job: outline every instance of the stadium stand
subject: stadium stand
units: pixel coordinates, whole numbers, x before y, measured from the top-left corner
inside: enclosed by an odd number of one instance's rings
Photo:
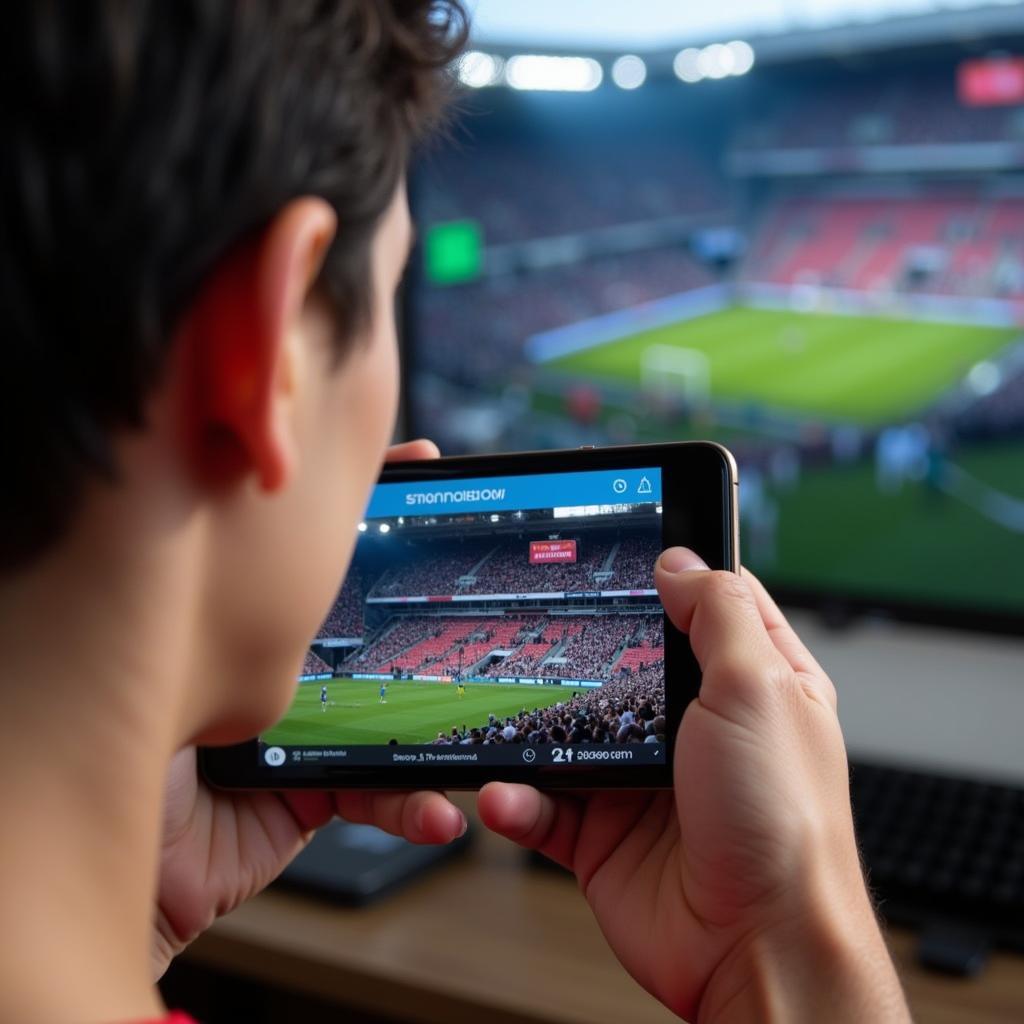
[[[343,638],[354,638],[361,637],[364,631],[362,582],[358,568],[352,567],[337,597],[334,605],[316,635],[316,639]]]
[[[380,670],[420,671],[443,660],[447,654],[459,645],[464,645],[469,638],[480,629],[483,624],[482,620],[467,618],[452,620],[435,620],[431,625],[432,631],[423,639],[396,655],[380,661],[370,667]]]
[[[307,676],[327,674],[333,673],[331,667],[314,652],[308,651],[305,656],[300,675]]]
[[[414,616],[390,620],[370,643],[347,660],[346,666],[368,671],[375,666],[389,664],[392,659],[414,645],[436,635],[439,630],[439,619],[427,616]]]
[[[611,566],[612,577],[604,583],[604,589],[640,589],[653,587],[653,568],[660,552],[660,545],[655,537],[627,537],[620,543]]]
[[[615,615],[593,616],[576,635],[572,637],[558,656],[560,660],[557,665],[548,663],[540,668],[541,677],[596,680],[610,678],[612,659],[637,631],[639,625],[636,619]]]
[[[499,627],[498,632],[490,630],[485,627],[452,646],[442,659],[444,666],[444,675],[454,676],[459,672],[470,673],[475,665],[492,651],[506,647],[511,640],[511,634],[518,630],[513,623],[510,627]],[[500,633],[504,629],[508,629],[509,633]]]
[[[660,298],[712,284],[717,278],[682,247],[656,249],[569,266],[548,268],[541,276],[508,275],[461,287],[458,304],[444,291],[424,291],[418,313],[424,334],[433,342],[419,354],[425,368],[466,383],[480,380],[481,374],[503,374],[524,360],[524,340],[534,334],[586,318],[633,307]],[[487,338],[487,345],[466,346],[463,338]]]
[[[460,663],[466,672],[492,650],[509,650],[521,635],[537,628],[541,620],[535,617],[506,616],[485,618],[432,616],[416,616],[394,620],[394,625],[386,624],[379,641],[373,643],[350,659],[349,665],[358,664],[364,671],[382,671],[423,672],[430,670],[446,675],[453,675]]]
[[[476,540],[434,547],[430,555],[425,558],[419,550],[413,548],[409,559],[403,559],[400,565],[388,571],[376,581],[368,593],[369,597],[445,594],[453,593],[458,578],[468,572],[493,546],[493,542],[486,540]]]
[[[542,641],[522,644],[513,654],[495,663],[486,670],[485,676],[500,677],[531,676],[535,674],[539,663],[546,657],[552,653],[557,641]]]
[[[578,550],[578,562],[571,564],[532,564],[528,561],[529,541],[523,540],[507,543],[491,555],[478,573],[474,584],[462,588],[462,592],[479,594],[484,593],[556,592],[568,590],[592,590],[595,586],[593,575],[601,566],[611,550],[611,542],[590,540],[586,538],[577,538]]]
[[[521,645],[506,658],[495,662],[483,672],[483,676],[498,677],[531,676],[537,675],[537,668],[543,659],[554,653],[559,645],[582,630],[587,620],[582,617],[559,616],[540,620],[521,636]]]
[[[653,567],[659,551],[655,538],[628,538],[619,543],[614,536],[584,534],[578,536],[578,562],[570,564],[530,564],[528,537],[497,543],[493,541],[470,541],[450,546],[445,554],[438,556],[436,546],[427,556],[412,548],[400,567],[391,569],[371,588],[370,596],[378,598],[406,596],[582,591],[611,587],[633,589],[652,586]],[[601,582],[595,578],[614,551],[614,558],[610,567],[611,576]],[[475,582],[459,583],[472,572]]]
[[[463,673],[488,678],[535,675],[544,678],[610,679],[616,671],[645,666],[663,655],[663,626],[660,615],[562,615],[545,618],[509,615],[485,618],[461,616],[400,616],[388,621],[370,644],[349,656],[344,667],[350,671],[421,673],[454,676],[461,664]],[[497,659],[490,665],[479,664],[492,653]],[[552,664],[540,664],[549,657]]]
[[[664,622],[659,616],[646,619],[643,635],[624,649],[612,668],[613,676],[625,670],[635,672],[648,666],[664,660],[665,655],[664,636]]]
[[[551,643],[556,643],[560,640],[576,635],[581,631],[587,620],[582,618],[573,618],[564,616],[552,618],[541,634],[542,639]]]
[[[736,147],[747,150],[782,149],[846,148],[857,146],[963,144],[1024,138],[1024,124],[1013,107],[969,108],[958,102],[955,77],[947,65],[935,70],[918,68],[879,76],[854,74],[822,78],[815,90],[781,88],[763,91],[756,108],[737,134]]]
[[[936,294],[1011,297],[1024,296],[1024,197],[992,200],[975,191],[960,190],[959,194],[932,194],[922,185],[918,195],[877,196],[822,194],[780,200],[767,214],[756,235],[743,274],[745,279],[790,285],[806,283],[868,291],[918,290]]]
[[[729,208],[728,193],[711,162],[693,153],[682,152],[668,140],[660,144],[647,140],[629,147],[609,141],[582,148],[564,147],[551,166],[542,166],[520,147],[497,142],[473,148],[471,161],[465,152],[429,154],[423,165],[425,217],[431,222],[470,216],[480,222],[488,244],[501,244],[574,232],[583,224],[590,228],[650,220]],[[514,201],[522,193],[533,197],[529,204]],[[678,181],[687,180],[687,188],[679,189]]]

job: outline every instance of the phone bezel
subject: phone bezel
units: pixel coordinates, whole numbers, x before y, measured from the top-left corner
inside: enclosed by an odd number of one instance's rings
[[[727,449],[713,442],[688,442],[449,458],[387,465],[381,476],[381,482],[449,480],[465,477],[500,476],[656,466],[662,470],[662,546],[681,544],[694,548],[712,569],[737,570],[739,560],[735,461]],[[665,621],[667,733],[666,764],[653,766],[549,765],[386,767],[303,766],[303,770],[270,768],[259,763],[257,739],[229,747],[201,748],[199,762],[206,780],[216,787],[235,789],[324,789],[347,788],[388,789],[475,789],[492,780],[524,782],[547,789],[656,788],[671,786],[675,739],[683,712],[699,691],[701,673],[685,636]]]

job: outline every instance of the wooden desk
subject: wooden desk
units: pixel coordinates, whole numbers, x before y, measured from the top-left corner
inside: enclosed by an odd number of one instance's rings
[[[191,961],[376,1014],[419,1024],[564,1024],[663,1024],[677,1019],[630,980],[609,951],[574,882],[566,876],[528,866],[523,852],[479,827],[469,855],[442,868],[379,905],[361,910],[346,910],[282,892],[267,892],[218,922],[187,954]],[[890,941],[918,1024],[1003,1024],[1024,1020],[1024,958],[998,954],[979,980],[948,979],[925,973],[913,964],[913,936],[896,932]],[[456,800],[467,810],[472,801],[460,795]]]

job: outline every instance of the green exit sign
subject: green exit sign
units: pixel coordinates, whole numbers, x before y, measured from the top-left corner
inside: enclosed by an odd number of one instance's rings
[[[433,225],[428,228],[425,235],[425,267],[428,280],[435,285],[452,285],[476,279],[481,273],[483,258],[483,240],[481,227],[477,221],[467,219]]]

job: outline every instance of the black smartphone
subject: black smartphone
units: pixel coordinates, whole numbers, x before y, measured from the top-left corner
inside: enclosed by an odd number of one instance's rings
[[[700,673],[687,641],[665,618],[653,583],[654,564],[662,548],[680,544],[694,549],[713,569],[738,569],[737,471],[731,454],[717,443],[686,443],[452,458],[387,466],[372,494],[349,571],[330,612],[307,653],[290,710],[278,724],[247,744],[201,750],[201,768],[212,785],[234,788],[476,788],[491,780],[523,781],[547,788],[670,787],[674,742],[681,716],[699,689]]]

